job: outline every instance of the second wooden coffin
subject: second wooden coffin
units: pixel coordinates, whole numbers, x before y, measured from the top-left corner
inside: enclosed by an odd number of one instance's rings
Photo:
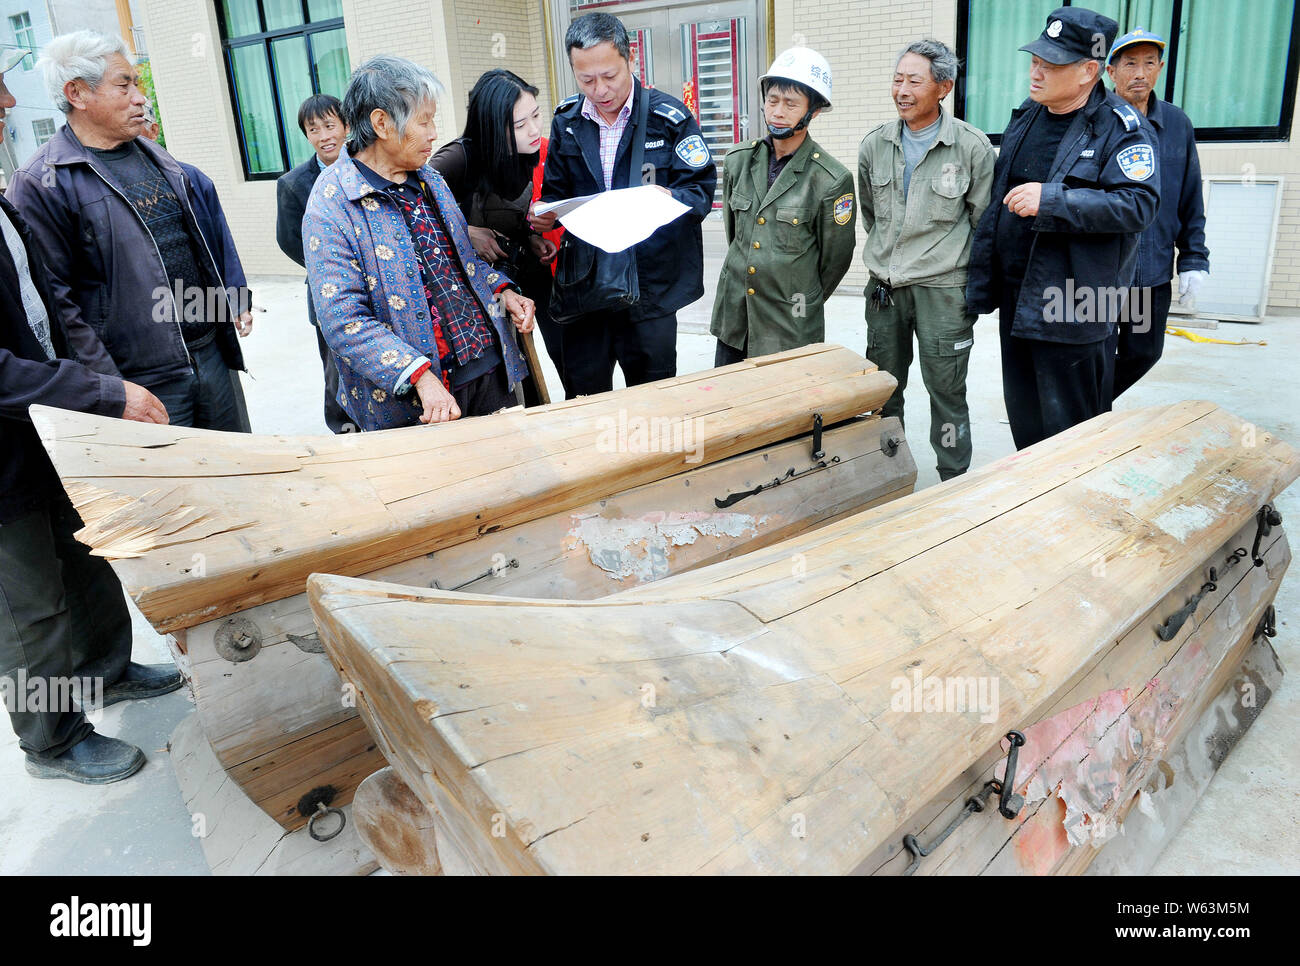
[[[474,872],[673,872],[874,872],[942,796],[981,763],[993,761],[1003,735],[1048,718],[1103,655],[1182,589],[1300,473],[1293,449],[1262,432],[1247,441],[1242,421],[1208,403],[1193,403],[1105,415],[980,471],[743,557],[594,602],[509,601],[315,575],[308,590],[324,645],[345,679],[357,685],[362,714],[397,773],[437,816],[439,830]],[[993,706],[943,708],[924,714],[901,706],[899,686],[919,671],[924,678],[997,684]],[[1266,600],[1269,586],[1260,584],[1249,601]],[[1197,634],[1201,625],[1191,620],[1178,634]]]

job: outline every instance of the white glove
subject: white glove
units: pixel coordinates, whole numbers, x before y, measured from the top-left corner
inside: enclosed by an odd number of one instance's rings
[[[1179,303],[1186,303],[1189,299],[1194,302],[1209,273],[1203,270],[1191,270],[1179,273]]]

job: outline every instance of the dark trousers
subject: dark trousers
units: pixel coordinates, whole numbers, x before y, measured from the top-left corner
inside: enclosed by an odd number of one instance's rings
[[[1130,388],[1155,366],[1162,354],[1168,316],[1172,299],[1172,282],[1146,289],[1130,288],[1125,313],[1119,324],[1113,397],[1117,398]]]
[[[324,339],[318,326],[314,326],[321,360],[324,379],[324,416],[327,427],[335,434],[357,430],[338,400],[339,380],[337,365],[332,352]]]
[[[737,349],[718,340],[716,344],[715,352],[714,367],[722,367],[743,361],[748,357],[745,349]]]
[[[61,491],[51,507],[40,509],[0,527],[0,674],[11,699],[9,718],[23,751],[57,756],[88,736],[94,728],[79,709],[46,705],[34,711],[31,681],[44,678],[45,687],[72,679],[101,679],[103,688],[117,681],[126,670],[132,647],[131,621],[119,580],[103,558],[91,556],[89,548],[72,537],[84,523]],[[21,695],[16,689],[20,682],[27,684]]]
[[[1107,339],[1079,345],[1020,338],[1009,334],[1016,303],[1014,298],[1001,306],[1000,334],[1004,398],[1014,442],[1019,451],[1109,410],[1113,375],[1113,342]]]
[[[615,364],[621,367],[627,387],[676,376],[676,313],[634,320],[625,311],[579,317],[562,327],[562,368],[568,398],[611,391]]]
[[[516,406],[518,401],[514,393],[508,391],[507,376],[504,363],[460,386],[452,386],[451,393],[461,411],[461,418],[488,415],[505,408]]]
[[[212,337],[208,338],[189,347],[192,365],[191,371],[182,377],[147,387],[166,407],[171,425],[235,432],[244,431],[230,371]]]

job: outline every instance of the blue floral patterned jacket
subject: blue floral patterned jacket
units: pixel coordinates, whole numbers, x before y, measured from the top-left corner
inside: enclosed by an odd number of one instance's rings
[[[414,244],[401,211],[389,197],[368,184],[345,151],[316,179],[303,218],[304,255],[321,331],[337,358],[339,373],[339,401],[357,425],[366,431],[416,424],[423,407],[407,378],[426,358],[438,367],[438,353]],[[494,294],[512,281],[476,256],[470,242],[466,222],[442,176],[426,164],[415,173],[429,188],[454,244],[460,265],[499,340],[511,390],[529,373],[518,347],[511,321]]]

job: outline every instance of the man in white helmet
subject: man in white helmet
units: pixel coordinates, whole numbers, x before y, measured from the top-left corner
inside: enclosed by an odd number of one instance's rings
[[[872,276],[867,287],[868,358],[896,377],[899,385],[883,409],[885,415],[903,418],[903,398],[916,339],[922,377],[930,398],[931,422],[930,438],[941,480],[965,473],[972,459],[966,380],[975,316],[967,310],[965,291],[973,231],[990,200],[995,158],[990,142],[982,132],[943,110],[940,102],[952,91],[959,65],[955,53],[942,42],[928,38],[910,44],[897,58],[891,92],[900,118],[869,131],[859,147],[859,191],[867,242],[863,258]]]
[[[768,136],[731,147],[724,164],[723,217],[729,246],[717,288],[710,332],[718,339],[714,358],[719,366],[824,340],[824,300],[831,295],[851,264],[855,245],[855,204],[851,173],[808,135],[808,125],[818,114],[831,109],[831,69],[825,58],[811,49],[797,46],[778,55],[768,72],[760,78]]]

